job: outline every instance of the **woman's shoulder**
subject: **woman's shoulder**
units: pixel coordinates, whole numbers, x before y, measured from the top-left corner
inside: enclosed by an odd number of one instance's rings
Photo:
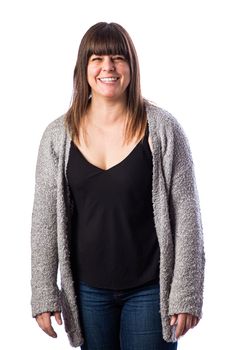
[[[180,150],[178,149],[182,149],[182,154],[187,155],[188,158],[191,158],[191,154],[188,136],[186,134],[184,129],[181,124],[176,117],[166,110],[162,108],[151,102],[146,105],[147,115],[148,118],[151,122],[151,129],[154,134],[160,139],[161,144],[163,153],[167,151],[169,153],[171,152],[172,157],[175,149]]]
[[[44,131],[48,133],[59,133],[63,132],[65,127],[64,128],[64,123],[66,115],[67,114],[64,114],[50,121],[46,126]]]
[[[176,117],[173,115],[167,110],[161,107],[154,102],[150,101],[148,101],[144,104],[146,105],[146,110],[148,117],[149,118],[154,119],[155,123],[156,121],[157,126],[169,126],[176,127],[180,125]]]
[[[42,138],[54,142],[55,139],[56,143],[64,134],[65,136],[65,120],[66,114],[64,114],[52,120],[46,125],[44,130],[43,131]]]
[[[47,124],[43,130],[40,142],[40,149],[43,150],[54,150],[57,154],[57,151],[62,143],[61,140],[63,140],[66,132],[65,129],[65,125],[64,123],[66,114],[64,114],[54,119]]]

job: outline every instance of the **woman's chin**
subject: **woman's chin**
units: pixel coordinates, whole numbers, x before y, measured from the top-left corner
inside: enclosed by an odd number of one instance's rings
[[[104,99],[108,99],[115,100],[123,99],[124,97],[124,93],[122,94],[116,93],[112,91],[105,91],[100,93],[94,94],[93,93],[93,97]]]

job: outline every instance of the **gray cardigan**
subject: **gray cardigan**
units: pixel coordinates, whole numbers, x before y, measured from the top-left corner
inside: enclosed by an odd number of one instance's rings
[[[203,234],[199,201],[191,152],[187,138],[182,128],[176,118],[166,111],[152,104],[147,104],[147,117],[153,148],[152,197],[155,226],[160,249],[159,275],[160,303],[159,310],[162,322],[163,336],[166,341],[176,341],[175,334],[175,326],[169,326],[169,315],[181,313],[189,313],[202,318],[202,312],[205,257],[204,253]],[[66,175],[66,170],[68,159],[71,139],[68,131],[64,126],[64,114],[50,123],[44,131],[40,143],[36,165],[35,178],[35,189],[32,216],[31,235],[32,261],[32,274],[31,281],[32,293],[31,304],[33,317],[42,312],[61,310],[64,320],[64,324],[70,343],[74,347],[81,346],[84,341],[80,324],[70,264],[69,235],[71,223],[71,217],[74,205],[70,193]],[[60,273],[57,279],[58,266]]]

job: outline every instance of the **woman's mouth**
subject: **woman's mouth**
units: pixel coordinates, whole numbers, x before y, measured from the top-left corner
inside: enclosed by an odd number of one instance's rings
[[[110,83],[115,82],[120,78],[116,77],[102,77],[104,78],[99,78],[100,81],[104,83]]]

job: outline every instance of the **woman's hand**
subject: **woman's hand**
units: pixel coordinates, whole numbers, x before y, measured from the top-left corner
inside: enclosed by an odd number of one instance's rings
[[[58,311],[52,313],[50,312],[45,312],[40,314],[36,316],[36,320],[40,328],[51,337],[55,338],[57,337],[57,333],[54,330],[51,323],[51,316],[54,315],[56,321],[60,326],[62,323],[61,313]]]
[[[190,314],[186,313],[183,313],[179,314],[175,314],[172,316],[171,317],[170,324],[171,326],[176,324],[176,338],[178,339],[179,337],[184,335],[190,328],[194,328],[198,323],[199,322],[199,318]]]

